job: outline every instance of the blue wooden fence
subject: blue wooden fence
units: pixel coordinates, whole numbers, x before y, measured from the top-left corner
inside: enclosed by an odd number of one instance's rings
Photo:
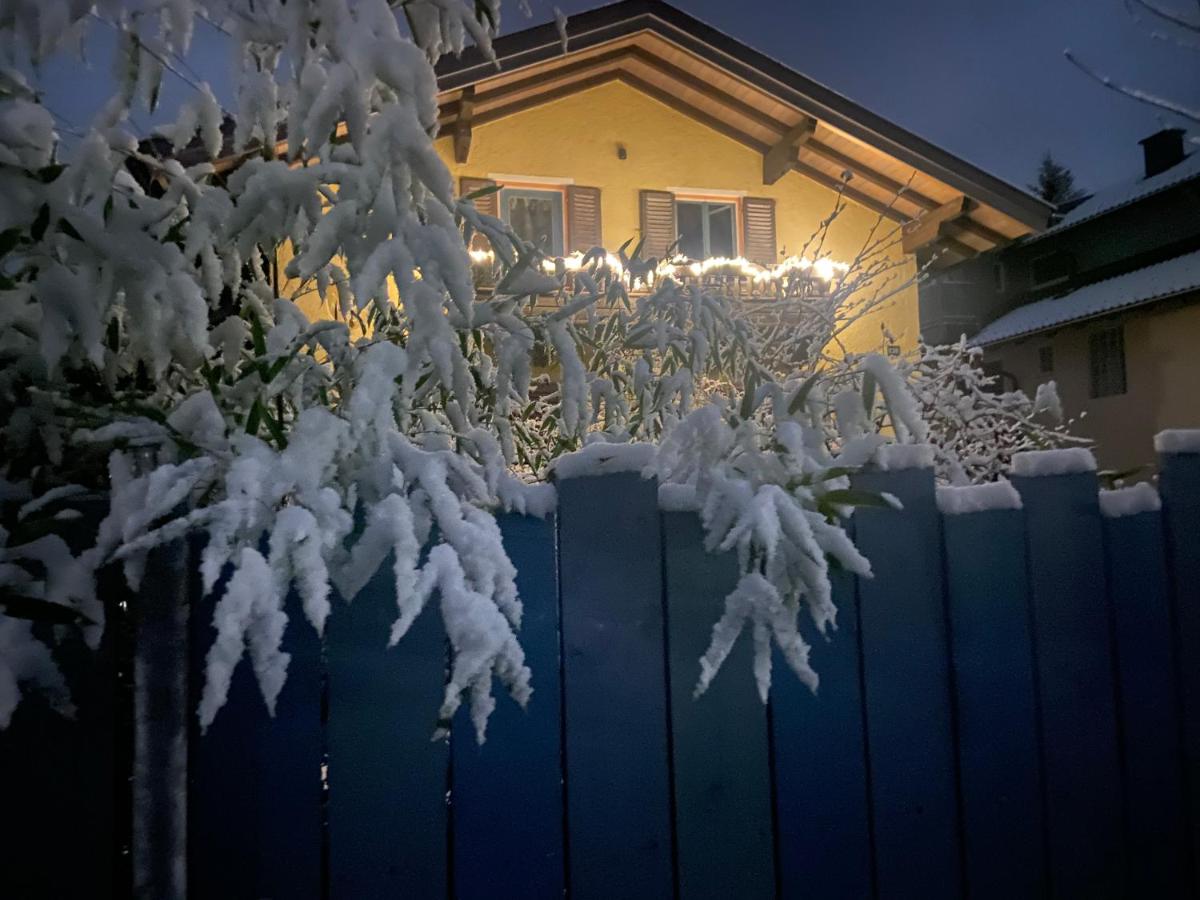
[[[1093,473],[1013,479],[1024,506],[945,516],[938,511],[931,471],[865,472],[859,486],[899,496],[905,509],[862,509],[851,522],[856,541],[873,563],[874,579],[835,578],[840,627],[827,642],[812,634],[822,690],[814,697],[777,660],[771,703],[758,702],[745,637],[705,696],[692,699],[700,655],[737,573],[734,558],[705,554],[694,514],[658,510],[655,484],[630,473],[565,480],[553,519],[502,516],[501,527],[527,611],[521,637],[534,673],[535,694],[526,712],[502,697],[481,748],[464,716],[448,741],[431,742],[447,656],[436,614],[428,611],[395,649],[385,647],[395,608],[388,564],[348,608],[339,601],[322,641],[294,610],[285,648],[293,656],[274,720],[268,717],[245,660],[208,736],[189,735],[188,868],[191,896],[203,898],[545,897],[612,898],[1194,898],[1200,815],[1200,455],[1165,454],[1161,461],[1162,510],[1106,520]],[[64,725],[35,702],[24,705],[0,743],[5,828],[28,812],[28,829],[0,843],[2,896],[83,896],[67,888],[95,875],[87,896],[112,896],[113,862],[89,857],[69,872],[60,864],[85,838],[54,830],[41,800],[77,808],[69,793],[83,785],[104,828],[118,828],[120,801],[96,802],[96,767],[112,761],[77,749],[70,732],[113,736],[112,711]],[[29,751],[47,740],[83,769],[59,786]],[[193,686],[211,639],[211,599],[197,602],[192,621]]]

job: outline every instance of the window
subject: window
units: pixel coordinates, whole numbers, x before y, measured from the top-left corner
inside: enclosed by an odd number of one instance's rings
[[[501,216],[521,239],[532,244],[543,253],[550,256],[562,255],[564,244],[563,209],[563,194],[557,190],[506,189],[501,190]]]
[[[997,262],[993,266],[993,270],[994,288],[997,293],[1004,293],[1006,288],[1006,271],[1004,263]]]
[[[1054,370],[1054,352],[1052,346],[1044,346],[1038,349],[1039,369],[1041,373],[1052,373]]]
[[[1126,393],[1126,375],[1123,339],[1123,329],[1118,326],[1095,331],[1089,337],[1090,382],[1092,398],[1099,398]]]
[[[1056,252],[1034,258],[1031,263],[1031,280],[1035,289],[1051,286],[1066,281],[1074,274],[1075,268],[1074,258],[1070,254],[1061,252]]]
[[[679,234],[679,252],[692,259],[703,259],[711,257],[736,257],[736,204],[689,201],[676,201],[677,226]]]

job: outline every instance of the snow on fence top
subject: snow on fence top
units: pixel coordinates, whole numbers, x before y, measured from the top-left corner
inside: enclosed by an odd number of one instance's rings
[[[559,457],[550,466],[556,479],[564,479],[627,472],[641,472],[653,463],[656,455],[656,446],[646,443],[624,444],[598,442],[587,445],[578,451]]]
[[[1012,473],[1017,476],[1034,477],[1069,474],[1095,471],[1097,467],[1095,459],[1091,451],[1084,448],[1062,448],[1062,449],[1020,452],[1013,455],[1012,464]]]
[[[1159,432],[1154,439],[1154,446],[1157,453],[1193,454],[1200,453],[1200,429],[1170,429]]]
[[[908,469],[927,468],[934,468],[935,451],[933,446],[928,444],[885,444],[876,451],[874,462],[879,469],[886,471],[896,471]]]
[[[1157,511],[1161,509],[1161,501],[1158,493],[1150,483],[1142,482],[1131,486],[1112,490],[1101,490],[1099,496],[1100,510],[1105,517],[1112,518],[1135,515],[1139,513]]]
[[[991,510],[1022,509],[1022,502],[1019,494],[1009,481],[1002,480],[997,482],[963,486],[939,486],[936,491],[937,506],[944,515],[956,515]]]
[[[557,509],[557,491],[552,483],[523,483],[514,478],[500,480],[498,491],[502,506],[505,511],[544,519]]]

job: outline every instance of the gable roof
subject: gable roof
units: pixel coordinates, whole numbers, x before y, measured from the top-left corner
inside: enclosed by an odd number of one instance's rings
[[[1142,177],[1106,188],[1097,192],[1070,209],[1062,219],[1036,237],[1039,238],[1060,232],[1159,193],[1191,179],[1200,178],[1200,152],[1193,152],[1174,166],[1148,178]]]
[[[789,167],[829,187],[843,188],[847,197],[902,223],[925,219],[930,240],[964,258],[1044,227],[1052,210],[1048,204],[945,151],[781,63],[660,0],[623,0],[569,17],[566,22],[567,52],[556,24],[550,23],[500,37],[492,42],[498,66],[472,46],[459,57],[444,57],[437,67],[442,134],[488,122],[612,80],[624,82],[760,152],[787,155]]]
[[[973,344],[985,346],[1073,322],[1089,319],[1119,310],[1200,290],[1200,251],[1196,251],[1079,288],[1064,295],[1020,306],[985,326],[972,340]]]

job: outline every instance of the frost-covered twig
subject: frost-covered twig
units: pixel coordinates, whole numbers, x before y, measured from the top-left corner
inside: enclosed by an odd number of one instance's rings
[[[1159,96],[1138,88],[1127,86],[1099,72],[1079,59],[1070,49],[1064,51],[1064,56],[1081,71],[1107,88],[1142,103],[1189,119],[1200,124],[1200,110],[1190,108],[1173,100]]]

